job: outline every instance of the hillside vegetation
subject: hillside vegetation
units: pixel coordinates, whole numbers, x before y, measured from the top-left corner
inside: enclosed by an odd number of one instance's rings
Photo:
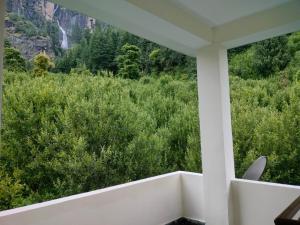
[[[177,170],[201,172],[200,141],[198,113],[197,86],[193,73],[194,68],[181,69],[180,61],[172,59],[176,63],[172,72],[172,64],[168,64],[171,54],[165,54],[169,50],[153,49],[146,60],[145,52],[132,43],[122,45],[112,60],[97,64],[102,58],[105,50],[88,58],[78,58],[74,66],[64,67],[74,60],[84,45],[69,50],[56,68],[49,57],[42,53],[35,57],[32,69],[28,69],[18,51],[10,46],[6,45],[5,68],[10,69],[5,72],[3,103],[3,125],[1,133],[0,174],[0,209],[5,209],[79,193]],[[269,40],[230,51],[230,77],[235,163],[237,176],[241,177],[250,164],[260,155],[268,155],[268,166],[262,180],[292,184],[300,184],[300,43],[299,32],[295,34]],[[97,43],[97,38],[93,37],[90,43]],[[60,68],[67,68],[66,73],[61,73]],[[151,70],[147,71],[145,65],[151,66]],[[185,58],[186,66],[191,59]],[[110,65],[117,70],[109,71]]]

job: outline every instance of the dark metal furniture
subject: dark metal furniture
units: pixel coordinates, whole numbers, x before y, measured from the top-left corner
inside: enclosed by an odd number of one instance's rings
[[[294,218],[297,213],[299,212],[300,208],[300,196],[286,208],[274,221],[276,225],[300,225],[300,217],[298,218]]]

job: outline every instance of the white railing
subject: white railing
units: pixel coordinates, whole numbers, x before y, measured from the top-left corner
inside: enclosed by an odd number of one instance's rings
[[[233,201],[234,225],[274,225],[274,219],[289,205],[300,195],[300,186],[296,186],[270,183],[264,182],[250,181],[237,179],[232,182],[231,192],[232,190],[232,194],[231,196]]]
[[[181,217],[185,217],[198,220],[203,221],[205,210],[203,203],[203,176],[200,174],[185,172],[176,172],[125,184],[55,200],[10,210],[0,212],[0,224],[3,225],[142,225],[162,225]],[[285,185],[236,179],[231,183],[231,187],[232,225],[274,225],[273,219],[300,194],[300,186],[295,186]]]
[[[188,216],[197,217],[195,214],[201,201],[200,196],[196,193],[202,189],[202,176],[198,174],[176,172],[168,174],[103,189],[46,202],[42,203],[1,212],[0,213],[0,224],[5,225],[102,225],[154,225],[165,224],[183,216],[186,211]],[[183,192],[182,188],[186,189]]]

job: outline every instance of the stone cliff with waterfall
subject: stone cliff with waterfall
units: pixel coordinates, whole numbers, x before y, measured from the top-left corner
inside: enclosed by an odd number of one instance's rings
[[[76,37],[78,30],[92,29],[95,23],[95,19],[89,17],[70,10],[46,0],[6,0],[7,10],[6,22],[7,38],[11,45],[19,49],[24,57],[31,60],[35,55],[41,51],[45,51],[49,55],[53,57],[60,54],[63,50],[68,48],[78,41]]]

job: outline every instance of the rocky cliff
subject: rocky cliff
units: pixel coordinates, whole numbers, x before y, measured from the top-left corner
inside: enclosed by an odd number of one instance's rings
[[[79,26],[81,28],[92,28],[94,23],[95,23],[95,19],[81,14],[77,12],[69,10],[49,1],[45,0],[6,0],[7,4],[7,11],[16,13],[22,15],[26,18],[30,20],[34,20],[37,14],[43,16],[47,20],[54,21],[58,20],[63,28],[71,35],[72,28],[75,26]]]
[[[54,56],[57,52],[57,46],[55,46],[55,42],[63,42],[63,30],[66,34],[65,38],[68,38],[70,47],[74,41],[72,37],[74,29],[92,29],[95,23],[95,19],[70,10],[46,0],[6,0],[8,15],[13,14],[23,18],[21,20],[26,20],[33,24],[38,30],[43,30],[35,35],[28,35],[27,32],[19,32],[23,29],[17,29],[17,26],[24,26],[29,24],[25,21],[21,25],[19,21],[11,21],[10,16],[7,16],[6,20],[7,34],[7,38],[14,47],[18,48],[27,59],[30,59],[41,50],[45,50],[49,55]],[[56,26],[57,35],[53,33],[53,29],[48,31],[48,35],[44,30],[45,25],[47,22],[52,24],[52,26]],[[58,24],[61,26],[59,30]]]

